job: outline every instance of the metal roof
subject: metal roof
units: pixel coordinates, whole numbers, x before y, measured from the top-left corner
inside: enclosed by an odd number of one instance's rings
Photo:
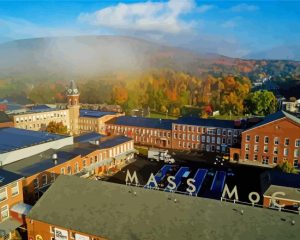
[[[20,160],[7,165],[3,166],[3,169],[19,174],[25,177],[33,175],[47,170],[55,166],[66,162],[74,158],[79,155],[84,156],[98,149],[97,146],[90,144],[84,144],[79,143],[70,145],[57,150],[50,149],[48,150],[30,157],[26,158]],[[55,152],[57,155],[57,164],[55,164],[52,157]]]
[[[173,123],[179,124],[192,125],[199,126],[212,127],[229,128],[233,129],[234,128],[239,128],[234,125],[235,121],[231,120],[227,120],[211,119],[206,119],[194,117],[182,117]]]
[[[99,143],[99,145],[100,149],[109,148],[113,147],[118,145],[132,140],[131,138],[123,136],[116,136],[111,138],[110,138]]]
[[[272,122],[275,121],[285,118],[287,118],[299,124],[300,124],[300,119],[295,116],[284,111],[279,111],[272,114],[266,116],[263,120],[251,127],[245,130],[246,131],[250,130]]]
[[[80,112],[80,117],[85,117],[100,118],[107,115],[114,115],[117,113],[115,112],[109,112],[101,111],[93,110],[89,110],[81,109]]]
[[[10,118],[9,117],[5,112],[1,111],[0,112],[0,123],[11,122]]]
[[[35,145],[41,144],[47,142],[53,141],[64,138],[68,137],[69,136],[65,136],[38,131],[34,131],[22,129],[14,128],[0,128],[0,153],[3,153],[12,151],[23,148],[29,147]]]
[[[105,136],[105,135],[100,134],[96,132],[91,132],[89,133],[83,134],[74,138],[74,142],[87,142],[99,140],[101,138]]]
[[[48,223],[48,224],[112,240],[120,239],[124,240],[141,239],[149,239],[153,240],[164,239],[180,240],[185,239],[193,240],[204,239],[241,239],[245,240],[262,239],[281,239],[298,240],[300,233],[300,215],[254,207],[183,195],[158,191],[112,183],[81,178],[74,176],[59,176],[48,190],[34,206],[27,216],[30,219]],[[295,220],[295,225],[291,224],[291,219]]]
[[[13,182],[22,178],[23,176],[20,175],[13,172],[8,171],[2,168],[0,168],[0,187],[4,186]]]
[[[167,130],[171,130],[172,128],[172,123],[175,121],[173,120],[159,119],[151,118],[137,117],[125,116],[121,116],[106,122],[109,123],[118,125],[131,126],[147,128],[163,129]]]

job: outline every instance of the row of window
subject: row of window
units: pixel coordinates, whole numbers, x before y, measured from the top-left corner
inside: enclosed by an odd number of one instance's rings
[[[300,153],[300,150],[298,149],[294,149],[294,157],[299,157]],[[273,154],[277,155],[279,154],[279,150],[277,146],[276,146],[274,147],[273,148]],[[283,154],[284,156],[288,156],[289,152],[289,149],[287,148],[283,148]],[[263,150],[264,153],[268,153],[269,152],[269,148],[268,145],[264,145]],[[259,152],[259,145],[254,145],[253,151],[255,152]],[[249,151],[250,150],[250,146],[249,144],[245,144],[245,151]]]
[[[285,146],[291,145],[290,144],[290,139],[288,138],[284,138],[283,142]],[[279,137],[275,137],[274,140],[274,145],[278,145],[280,143],[280,139]],[[264,136],[264,144],[268,144],[270,141],[269,137],[268,136]],[[255,143],[259,143],[260,139],[260,137],[261,136],[257,135],[253,138],[255,139]],[[296,139],[295,142],[295,147],[300,147],[300,139]],[[249,142],[251,140],[251,136],[250,135],[246,135],[246,142]]]
[[[261,162],[264,164],[269,164],[269,160],[270,160],[269,156],[261,156]],[[299,166],[299,161],[298,159],[294,159],[293,164],[294,167],[298,168]],[[277,156],[273,156],[272,161],[273,164],[277,164],[278,162],[278,158]],[[258,156],[259,155],[255,154],[253,156],[253,161],[258,161]],[[249,160],[249,155],[247,152],[245,155],[245,160]],[[288,159],[284,158],[283,161],[285,161]]]
[[[11,191],[11,196],[13,197],[18,195],[19,193],[19,187],[18,182],[15,182],[10,185]],[[4,187],[0,189],[0,202],[4,201],[8,199],[8,196],[7,187]]]
[[[79,118],[79,123],[82,124],[82,123],[89,124],[97,124],[98,123],[97,120],[93,120],[81,118]]]
[[[15,117],[16,123],[23,122],[29,122],[33,121],[44,120],[58,117],[61,118],[65,117],[67,116],[67,112],[66,111],[55,113],[41,114],[25,117]]]
[[[134,132],[137,135],[144,135],[164,137],[170,138],[171,137],[171,133],[170,132],[146,129],[136,128],[119,127],[111,126],[107,126],[107,130],[115,130],[114,132],[118,133],[119,134],[130,135]]]
[[[196,131],[200,133],[201,132],[205,134],[205,133],[211,135],[221,135],[221,134],[225,136],[227,135],[230,136],[233,134],[235,136],[236,136],[241,133],[241,131],[236,129],[234,130],[229,130],[217,128],[212,128],[198,127],[194,126],[178,125],[174,124],[173,126],[173,130],[178,131],[183,131],[196,132]]]
[[[220,146],[200,144],[198,142],[197,144],[188,142],[180,142],[179,140],[179,144],[178,142],[180,148],[194,149],[198,149],[202,151],[211,152],[220,152],[221,148]]]

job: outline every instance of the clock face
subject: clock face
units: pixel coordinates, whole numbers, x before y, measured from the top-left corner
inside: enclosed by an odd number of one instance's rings
[[[78,90],[76,89],[74,89],[74,93],[77,94],[78,92]]]
[[[72,90],[70,89],[68,89],[68,93],[71,94],[72,92]]]

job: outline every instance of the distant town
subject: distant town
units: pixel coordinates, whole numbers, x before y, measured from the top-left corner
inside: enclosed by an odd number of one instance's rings
[[[146,221],[140,212],[151,211],[155,215],[161,215],[163,211],[182,212],[181,220],[174,222],[164,215],[162,224],[172,229],[175,239],[182,239],[183,235],[176,230],[181,221],[188,223],[195,217],[210,230],[210,225],[198,217],[203,208],[207,209],[207,221],[217,218],[218,212],[224,211],[233,222],[238,221],[242,217],[246,224],[253,224],[260,219],[265,219],[263,226],[271,223],[277,226],[279,219],[294,219],[288,225],[298,229],[300,210],[300,176],[299,172],[300,150],[300,100],[281,101],[278,110],[266,116],[249,116],[231,120],[212,118],[203,118],[189,114],[176,118],[149,118],[147,109],[136,109],[129,115],[124,113],[119,105],[85,105],[80,103],[80,92],[75,81],[71,81],[66,91],[67,103],[55,105],[51,104],[21,106],[3,99],[1,103],[0,120],[0,175],[1,239],[24,237],[31,240],[58,239],[98,240],[103,239],[132,239],[125,228],[135,231],[133,225],[124,224],[121,231],[112,228],[116,214],[123,214],[134,221]],[[165,228],[157,228],[157,233],[139,232],[143,239],[153,239]],[[154,224],[156,217],[149,217],[150,224]],[[277,232],[288,226],[284,225],[273,230]],[[106,224],[107,228],[103,229],[98,226]],[[195,208],[186,208],[191,204]],[[192,236],[198,236],[195,230]],[[131,207],[124,207],[123,203]]]

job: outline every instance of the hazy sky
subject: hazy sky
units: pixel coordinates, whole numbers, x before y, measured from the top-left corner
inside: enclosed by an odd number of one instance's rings
[[[300,1],[197,1],[193,0],[147,1],[136,1],[132,0],[122,1],[107,0],[89,1],[60,1],[56,0],[32,1],[10,1],[0,0],[0,42],[17,39],[52,36],[65,36],[101,34],[131,35],[183,47],[200,49],[205,51],[240,57],[255,52],[279,46],[299,45],[300,39]]]

